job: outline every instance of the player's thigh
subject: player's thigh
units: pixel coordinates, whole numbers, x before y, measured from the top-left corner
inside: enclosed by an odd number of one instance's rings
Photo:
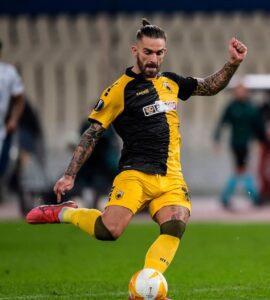
[[[183,221],[187,220],[191,212],[191,201],[189,192],[187,186],[183,180],[180,185],[177,180],[168,186],[168,190],[159,197],[152,200],[149,205],[149,210],[152,217],[156,220],[156,218],[161,219],[165,219],[169,220],[174,217]]]
[[[146,197],[144,193],[144,189],[142,181],[140,177],[140,172],[132,170],[128,170],[122,172],[116,176],[110,193],[108,201],[106,205],[106,209],[112,206],[118,206],[126,208],[130,210],[135,215],[145,204],[145,199]]]
[[[127,208],[120,206],[110,206],[105,209],[105,210],[102,215],[102,220],[107,229],[115,236],[117,237],[121,235],[131,220],[133,216],[133,214],[131,210]]]

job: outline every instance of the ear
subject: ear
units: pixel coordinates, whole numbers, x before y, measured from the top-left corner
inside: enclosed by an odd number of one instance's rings
[[[138,49],[136,45],[132,45],[131,50],[133,56],[136,56],[138,52]]]

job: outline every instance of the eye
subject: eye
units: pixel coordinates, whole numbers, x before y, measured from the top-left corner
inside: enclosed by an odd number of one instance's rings
[[[151,55],[152,53],[152,51],[147,49],[145,49],[144,52],[146,55]]]
[[[162,50],[160,50],[155,53],[159,56],[162,55],[164,51]]]

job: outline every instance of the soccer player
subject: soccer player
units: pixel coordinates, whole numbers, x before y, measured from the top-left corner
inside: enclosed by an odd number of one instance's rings
[[[160,234],[148,250],[145,259],[144,267],[156,269],[163,273],[171,263],[184,233],[191,211],[191,204],[189,192],[181,171],[180,154],[181,138],[179,132],[179,121],[176,109],[179,99],[186,100],[192,95],[212,96],[224,89],[247,54],[247,48],[243,43],[233,37],[229,43],[229,60],[217,73],[203,79],[189,77],[185,78],[170,72],[160,72],[160,68],[166,53],[166,34],[160,27],[151,24],[143,18],[143,26],[137,31],[136,42],[131,48],[135,61],[134,66],[128,68],[122,76],[104,91],[92,112],[89,116],[90,126],[84,133],[64,174],[56,183],[54,189],[60,203],[62,195],[73,188],[76,176],[81,166],[91,154],[100,137],[111,123],[123,141],[123,147],[119,165],[119,174],[115,177],[104,213],[95,209],[76,208],[76,203],[70,202],[49,206],[42,206],[32,209],[27,216],[27,221],[34,224],[41,223],[71,223],[83,230],[96,239],[114,241],[122,234],[134,215],[144,207],[148,207],[150,215],[160,226]]]

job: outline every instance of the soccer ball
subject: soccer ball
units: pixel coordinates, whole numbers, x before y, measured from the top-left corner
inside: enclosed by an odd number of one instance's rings
[[[154,269],[148,268],[144,268],[133,275],[129,283],[129,293],[130,299],[139,300],[161,300],[165,299],[168,290],[168,286],[165,277],[158,271]]]

